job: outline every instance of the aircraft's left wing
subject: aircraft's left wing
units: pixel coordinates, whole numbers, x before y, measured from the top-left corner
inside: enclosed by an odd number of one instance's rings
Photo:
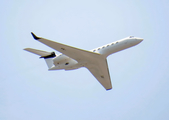
[[[109,71],[107,63],[107,59],[98,59],[96,60],[92,64],[88,64],[88,65],[84,67],[88,68],[88,69],[93,75],[100,83],[106,90],[108,90],[112,89],[111,79],[110,78]]]
[[[100,56],[100,54],[98,53],[94,53],[90,51],[84,50],[70,46],[60,43],[49,40],[44,38],[38,37],[33,33],[31,33],[34,38],[35,39],[48,46],[66,55],[67,56],[68,56],[78,61],[79,62],[84,61],[88,60],[87,61],[93,58],[99,58]]]

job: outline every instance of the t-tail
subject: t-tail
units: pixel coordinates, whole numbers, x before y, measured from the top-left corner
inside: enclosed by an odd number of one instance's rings
[[[48,67],[48,69],[52,68],[54,66],[53,62],[53,58],[56,57],[55,52],[48,52],[44,51],[31,48],[25,48],[24,50],[28,51],[29,52],[33,53],[40,56],[40,58],[44,58]]]

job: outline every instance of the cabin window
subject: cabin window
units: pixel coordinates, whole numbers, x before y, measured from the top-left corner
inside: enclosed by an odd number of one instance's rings
[[[100,48],[97,49],[100,50]]]
[[[96,52],[96,50],[93,50],[93,52]]]
[[[114,45],[114,43],[110,44],[113,45]]]
[[[116,44],[118,43],[117,41]]]
[[[109,45],[106,46],[109,47]]]
[[[102,47],[102,49],[104,48],[106,47]]]

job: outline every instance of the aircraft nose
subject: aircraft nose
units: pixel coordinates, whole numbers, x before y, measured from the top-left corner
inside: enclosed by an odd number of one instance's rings
[[[143,41],[143,38],[137,38],[138,41],[141,42]]]

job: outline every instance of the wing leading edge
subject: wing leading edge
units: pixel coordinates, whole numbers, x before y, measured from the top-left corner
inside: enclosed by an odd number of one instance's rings
[[[88,64],[83,65],[94,75],[94,76],[102,85],[106,90],[108,90],[112,89],[112,87],[109,72],[107,64],[107,60],[104,58],[98,53],[91,52],[86,50],[84,50],[70,46],[66,45],[56,42],[43,38],[39,37],[38,38],[35,34],[31,33],[35,39],[44,44],[66,55],[70,57],[71,58],[75,59],[77,61],[82,63],[83,61]]]

